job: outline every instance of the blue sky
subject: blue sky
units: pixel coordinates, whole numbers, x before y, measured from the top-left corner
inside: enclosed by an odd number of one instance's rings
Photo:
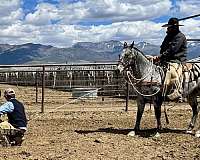
[[[160,27],[171,17],[184,18],[182,17],[198,14],[200,14],[200,0],[119,0],[2,0],[0,6],[0,44],[13,44],[36,43],[47,45],[52,45],[58,47],[68,47],[78,42],[96,42],[114,40],[133,42],[133,40],[137,42],[144,41],[155,44],[160,44],[165,35],[165,28]],[[180,22],[185,25],[181,27],[181,31],[184,32],[187,38],[200,38],[200,17],[191,19]]]

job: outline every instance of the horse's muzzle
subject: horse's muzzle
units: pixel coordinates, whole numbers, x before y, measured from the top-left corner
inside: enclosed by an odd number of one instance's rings
[[[117,70],[121,73],[123,72],[124,68],[124,66],[120,64],[117,66]]]

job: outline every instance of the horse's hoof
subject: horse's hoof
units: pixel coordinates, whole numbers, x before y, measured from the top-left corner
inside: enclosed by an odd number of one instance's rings
[[[186,134],[192,134],[192,130],[186,130]]]
[[[200,130],[199,130],[195,133],[195,137],[199,138],[200,136]]]
[[[131,131],[126,135],[133,137],[136,135],[135,132],[136,131]]]
[[[160,133],[158,131],[153,137],[155,138],[159,138],[160,137]]]

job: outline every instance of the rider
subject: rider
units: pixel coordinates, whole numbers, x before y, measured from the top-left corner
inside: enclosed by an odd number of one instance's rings
[[[1,127],[5,127],[5,124],[9,124],[9,128],[15,129],[16,131],[17,132],[7,137],[9,142],[12,145],[21,145],[21,144],[23,140],[24,133],[26,132],[27,128],[27,120],[25,112],[24,105],[16,99],[15,98],[15,91],[11,88],[9,88],[4,91],[4,96],[7,101],[2,105],[0,107],[0,116],[4,114],[7,114],[8,119],[8,123],[5,123],[4,122],[0,123],[0,128],[5,129]]]
[[[161,46],[160,47],[160,60],[161,64],[165,64],[166,62],[179,63],[184,62],[188,59],[186,59],[187,41],[185,35],[179,30],[179,26],[183,26],[184,25],[179,25],[179,22],[177,18],[170,18],[167,24],[166,24],[161,27],[167,27],[167,34],[163,41]]]
[[[156,57],[157,60],[157,58],[160,60],[160,64],[165,68],[167,68],[169,63],[172,64],[173,64],[173,68],[175,67],[177,72],[178,68],[179,70],[179,74],[182,74],[182,67],[181,63],[182,63],[186,62],[187,58],[186,59],[187,41],[185,35],[179,30],[179,26],[184,26],[179,24],[179,20],[176,18],[170,18],[167,24],[165,24],[161,27],[167,27],[167,34],[162,43],[160,47],[160,56]],[[180,93],[174,97],[167,97],[172,100],[181,97],[181,91],[178,91]],[[179,81],[179,85],[182,86],[181,81]],[[177,92],[176,88],[173,93]],[[169,73],[171,69],[169,66]]]

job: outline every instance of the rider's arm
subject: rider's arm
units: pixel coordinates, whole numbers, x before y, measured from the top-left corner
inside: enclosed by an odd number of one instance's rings
[[[13,103],[8,101],[9,102],[7,102],[0,106],[0,115],[7,113],[9,113],[13,111],[14,110],[14,106]]]

